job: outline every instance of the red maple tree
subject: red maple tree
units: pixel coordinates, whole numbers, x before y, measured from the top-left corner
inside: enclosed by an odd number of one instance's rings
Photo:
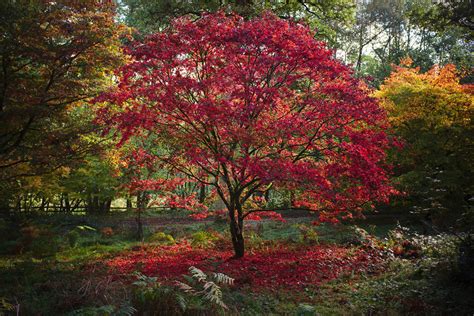
[[[306,26],[268,14],[248,21],[237,15],[208,14],[195,21],[185,18],[176,19],[171,27],[129,47],[132,61],[118,71],[119,83],[117,89],[101,96],[97,101],[112,104],[101,111],[99,117],[103,123],[121,133],[121,143],[132,137],[146,140],[148,145],[140,150],[142,156],[168,170],[168,180],[149,180],[135,185],[150,189],[169,189],[188,180],[212,187],[227,208],[235,257],[244,256],[243,221],[247,216],[275,210],[256,207],[255,193],[269,188],[292,190],[292,208],[317,212],[320,221],[336,221],[340,218],[360,213],[363,206],[386,200],[394,191],[389,182],[385,160],[391,142],[385,133],[386,123],[385,113],[369,95],[370,91],[362,82],[354,78],[350,69],[333,58],[331,53]],[[172,199],[173,203],[192,202],[190,197],[183,199]]]

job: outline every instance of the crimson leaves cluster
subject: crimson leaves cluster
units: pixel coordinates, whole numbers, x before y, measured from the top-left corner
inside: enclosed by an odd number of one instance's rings
[[[127,49],[132,61],[118,71],[119,84],[115,90],[101,96],[96,101],[114,104],[101,111],[99,121],[121,133],[121,144],[132,138],[147,139],[146,154],[152,157],[155,163],[169,171],[168,179],[177,183],[192,181],[212,187],[224,202],[233,221],[236,217],[241,220],[251,213],[249,200],[255,192],[267,188],[292,190],[293,196],[292,207],[317,211],[321,221],[336,221],[339,217],[350,216],[360,211],[362,206],[385,201],[395,192],[389,182],[385,160],[391,142],[385,131],[387,126],[385,114],[364,84],[354,77],[350,69],[332,57],[332,52],[321,42],[314,39],[314,34],[305,26],[267,14],[249,21],[235,15],[217,14],[204,15],[197,22],[186,18],[176,19],[169,29],[150,36],[143,42],[136,42]],[[161,178],[157,183],[152,180],[136,185],[157,189],[157,185],[169,188]]]

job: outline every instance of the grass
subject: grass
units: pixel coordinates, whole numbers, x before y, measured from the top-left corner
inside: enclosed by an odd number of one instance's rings
[[[19,229],[10,229],[15,225],[3,225],[5,231],[1,234],[0,243],[7,246],[0,258],[0,314],[14,314],[13,307],[18,306],[22,315],[111,315],[142,314],[148,311],[148,315],[159,315],[159,309],[171,305],[174,315],[184,314],[176,298],[179,293],[158,279],[153,288],[137,288],[133,283],[134,278],[132,273],[117,277],[100,263],[127,253],[133,254],[138,249],[161,249],[160,239],[149,243],[147,238],[158,230],[170,235],[179,242],[187,240],[192,247],[206,247],[211,252],[222,240],[224,247],[230,247],[226,222],[189,222],[157,228],[147,226],[145,242],[135,241],[134,226],[124,226],[116,219],[107,218],[87,219],[61,216],[29,220],[28,225],[36,228],[30,236],[23,236]],[[240,315],[345,315],[359,314],[382,315],[453,314],[458,315],[471,314],[474,310],[474,286],[461,275],[456,263],[457,253],[454,245],[429,252],[418,258],[405,258],[397,257],[384,259],[384,269],[376,273],[367,272],[343,274],[333,280],[314,286],[307,286],[296,291],[282,288],[271,288],[260,290],[256,295],[250,287],[223,288],[223,299],[229,307],[227,311],[213,307],[184,294],[188,302],[187,315],[215,315],[219,314]],[[291,218],[285,223],[265,221],[247,226],[247,248],[255,253],[281,245],[297,248],[330,245],[346,247],[350,253],[358,251],[362,245],[352,225],[328,225],[312,226],[310,218]],[[383,244],[394,224],[358,223]],[[108,227],[112,228],[112,234],[105,234]],[[93,229],[80,229],[84,224]],[[43,243],[37,243],[34,239],[40,239]]]

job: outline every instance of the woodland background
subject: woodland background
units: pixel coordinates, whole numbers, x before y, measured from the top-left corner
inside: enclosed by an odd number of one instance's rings
[[[169,0],[71,1],[5,1],[0,1],[0,252],[0,314],[142,315],[163,312],[170,315],[261,314],[327,315],[342,314],[446,314],[467,315],[473,313],[474,249],[471,235],[474,222],[473,144],[474,56],[474,7],[472,1],[382,0],[299,0],[173,1]],[[226,221],[218,216],[201,222],[188,218],[189,212],[169,203],[155,203],[159,193],[150,189],[138,190],[130,186],[131,179],[160,179],[162,170],[129,167],[137,148],[147,145],[133,140],[119,147],[113,133],[105,133],[96,118],[101,105],[91,101],[116,83],[115,71],[130,60],[123,48],[167,28],[172,20],[186,15],[198,20],[203,12],[233,12],[250,19],[269,11],[283,19],[296,19],[316,30],[316,39],[326,42],[334,57],[353,68],[354,77],[362,78],[389,116],[390,134],[403,140],[403,146],[388,153],[394,167],[392,181],[401,194],[370,212],[365,219],[350,220],[337,227],[329,225],[313,227],[305,212],[281,211],[287,224],[263,221],[246,226],[249,255],[241,264],[215,259],[230,256]],[[214,210],[223,206],[209,198],[210,189],[201,185],[184,185],[177,190],[180,197],[195,196]],[[291,208],[292,192],[270,189],[262,193],[268,207]],[[205,271],[223,272],[209,289],[210,273],[192,269],[185,281],[193,287],[170,285],[167,280],[177,280],[193,265]],[[327,272],[327,276],[314,279],[319,271]]]

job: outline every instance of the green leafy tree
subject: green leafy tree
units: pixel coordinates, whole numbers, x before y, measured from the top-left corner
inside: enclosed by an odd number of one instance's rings
[[[207,1],[199,0],[184,1],[170,0],[123,0],[120,5],[127,24],[136,28],[145,34],[161,30],[168,25],[173,18],[188,15],[199,16],[205,12],[215,12],[219,10],[233,11],[248,17],[258,15],[265,11],[271,11],[283,18],[302,19],[318,30],[318,37],[329,42],[331,46],[336,47],[339,35],[344,27],[348,27],[354,20],[355,6],[352,0],[328,0],[324,1],[306,0],[278,0],[274,1],[254,0],[211,0]]]
[[[105,213],[109,211],[113,200],[118,196],[120,189],[120,178],[118,174],[117,166],[112,155],[100,157],[94,156],[89,156],[80,167],[74,169],[68,176],[63,179],[62,183],[64,187],[64,191],[69,193],[75,200],[81,201],[88,213]]]
[[[438,5],[434,4],[429,0],[387,0],[389,1],[375,0],[366,2],[358,1],[355,23],[352,27],[345,29],[341,41],[340,54],[347,63],[352,63],[359,76],[370,76],[373,80],[371,84],[378,87],[391,72],[391,64],[399,64],[402,59],[408,56],[413,60],[413,64],[420,67],[423,71],[427,71],[435,64],[444,65],[450,63],[455,64],[458,68],[469,69],[474,65],[473,57],[467,29],[454,24],[448,24],[438,27],[430,22],[429,12],[438,12]]]

